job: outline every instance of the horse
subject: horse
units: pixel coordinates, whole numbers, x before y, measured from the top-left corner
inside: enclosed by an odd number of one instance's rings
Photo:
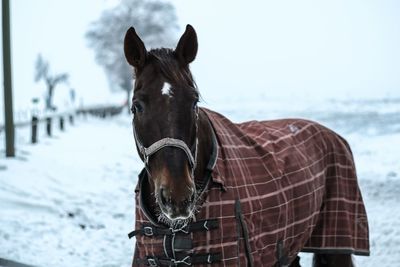
[[[124,51],[127,62],[133,67],[135,79],[131,110],[133,114],[132,128],[138,154],[144,163],[135,191],[136,211],[135,230],[128,235],[137,237],[132,266],[300,266],[298,252],[314,252],[313,267],[334,266],[353,267],[352,255],[369,255],[368,220],[357,180],[352,153],[346,140],[331,130],[315,122],[301,119],[291,119],[234,123],[219,113],[199,106],[200,94],[189,67],[196,57],[198,48],[197,34],[191,25],[187,25],[175,49],[159,48],[148,51],[133,27],[129,28],[124,38]]]

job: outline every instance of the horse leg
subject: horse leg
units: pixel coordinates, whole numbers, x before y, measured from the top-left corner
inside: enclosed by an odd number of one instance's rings
[[[352,259],[351,254],[327,254],[315,253],[313,259],[313,267],[339,267],[337,266],[344,267],[354,267],[354,265]]]

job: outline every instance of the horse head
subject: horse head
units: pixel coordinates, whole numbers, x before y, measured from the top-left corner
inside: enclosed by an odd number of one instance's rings
[[[143,42],[137,34],[134,28],[130,28],[126,34],[124,42],[124,52],[128,63],[134,67],[136,77],[132,102],[133,122],[133,130],[138,151],[140,156],[144,162],[150,179],[150,186],[161,212],[170,220],[187,219],[193,215],[194,201],[196,190],[194,179],[194,170],[196,166],[198,106],[199,94],[189,68],[189,64],[195,59],[198,47],[196,33],[192,26],[188,25],[174,50],[164,48],[147,51]]]

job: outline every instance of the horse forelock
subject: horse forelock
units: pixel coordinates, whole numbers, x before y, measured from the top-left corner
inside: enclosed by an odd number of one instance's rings
[[[192,75],[188,66],[183,66],[185,67],[180,66],[176,58],[172,49],[161,48],[159,49],[153,49],[149,51],[148,55],[150,64],[151,64],[160,71],[160,72],[168,82],[185,87],[189,86],[190,87],[197,91],[197,87]]]

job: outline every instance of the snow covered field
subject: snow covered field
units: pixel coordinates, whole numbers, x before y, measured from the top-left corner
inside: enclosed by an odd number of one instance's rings
[[[113,119],[100,120],[95,118],[78,119],[75,126],[67,126],[65,133],[56,131],[54,137],[48,138],[43,135],[39,137],[39,145],[29,145],[29,129],[18,129],[17,134],[17,157],[13,159],[4,159],[4,132],[0,134],[0,257],[40,266],[130,266],[134,243],[127,238],[127,233],[134,227],[134,205],[133,192],[137,175],[142,166],[134,148],[129,116],[123,114]],[[286,117],[302,117],[316,120],[335,130],[348,140],[354,152],[359,179],[369,218],[371,247],[371,257],[356,257],[357,266],[398,266],[400,259],[400,99],[364,100],[345,101],[341,100],[318,102],[303,101],[290,103],[268,100],[264,95],[253,99],[230,98],[210,101],[207,106],[224,114],[235,121],[254,119],[272,119]],[[302,254],[302,264],[309,266],[310,256]]]

